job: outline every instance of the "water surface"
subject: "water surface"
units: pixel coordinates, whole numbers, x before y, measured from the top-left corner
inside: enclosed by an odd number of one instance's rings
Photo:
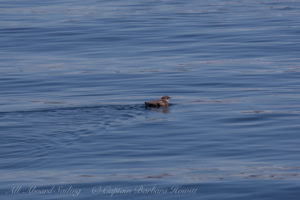
[[[0,166],[1,177],[0,194],[1,199],[188,199],[297,199],[299,195],[300,178],[300,124],[300,63],[300,3],[292,0],[210,1],[100,1],[79,2],[72,0],[44,2],[34,0],[24,1],[1,1],[0,12]],[[173,105],[167,109],[146,109],[142,103],[165,95],[171,96]]]

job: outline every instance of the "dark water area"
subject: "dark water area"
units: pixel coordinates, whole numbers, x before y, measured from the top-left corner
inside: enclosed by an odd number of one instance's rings
[[[234,0],[192,1],[165,0],[125,1],[79,1],[69,0],[57,1],[15,0],[9,1],[0,1],[0,199],[26,200],[55,199],[227,199],[298,199],[300,194],[300,15],[300,2],[293,0]],[[144,102],[164,96],[170,96],[172,105],[168,108],[145,108]]]

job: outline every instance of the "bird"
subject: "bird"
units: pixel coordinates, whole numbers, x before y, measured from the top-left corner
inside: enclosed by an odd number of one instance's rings
[[[169,105],[169,99],[172,99],[168,96],[164,96],[159,100],[154,100],[149,102],[145,102],[145,106],[148,107],[157,107],[155,108],[162,107],[168,107]]]

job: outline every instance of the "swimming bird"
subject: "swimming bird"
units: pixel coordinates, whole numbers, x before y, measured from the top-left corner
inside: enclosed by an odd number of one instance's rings
[[[145,102],[145,105],[148,107],[157,107],[155,108],[162,107],[167,107],[169,106],[169,102],[168,102],[170,98],[169,96],[164,96],[159,100],[154,100],[149,102]]]

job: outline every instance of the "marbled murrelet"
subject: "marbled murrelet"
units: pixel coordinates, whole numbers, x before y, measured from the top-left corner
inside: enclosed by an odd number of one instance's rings
[[[169,96],[164,96],[159,100],[154,100],[149,102],[145,102],[145,105],[148,107],[167,107],[169,106],[169,102],[168,102],[170,98]]]

